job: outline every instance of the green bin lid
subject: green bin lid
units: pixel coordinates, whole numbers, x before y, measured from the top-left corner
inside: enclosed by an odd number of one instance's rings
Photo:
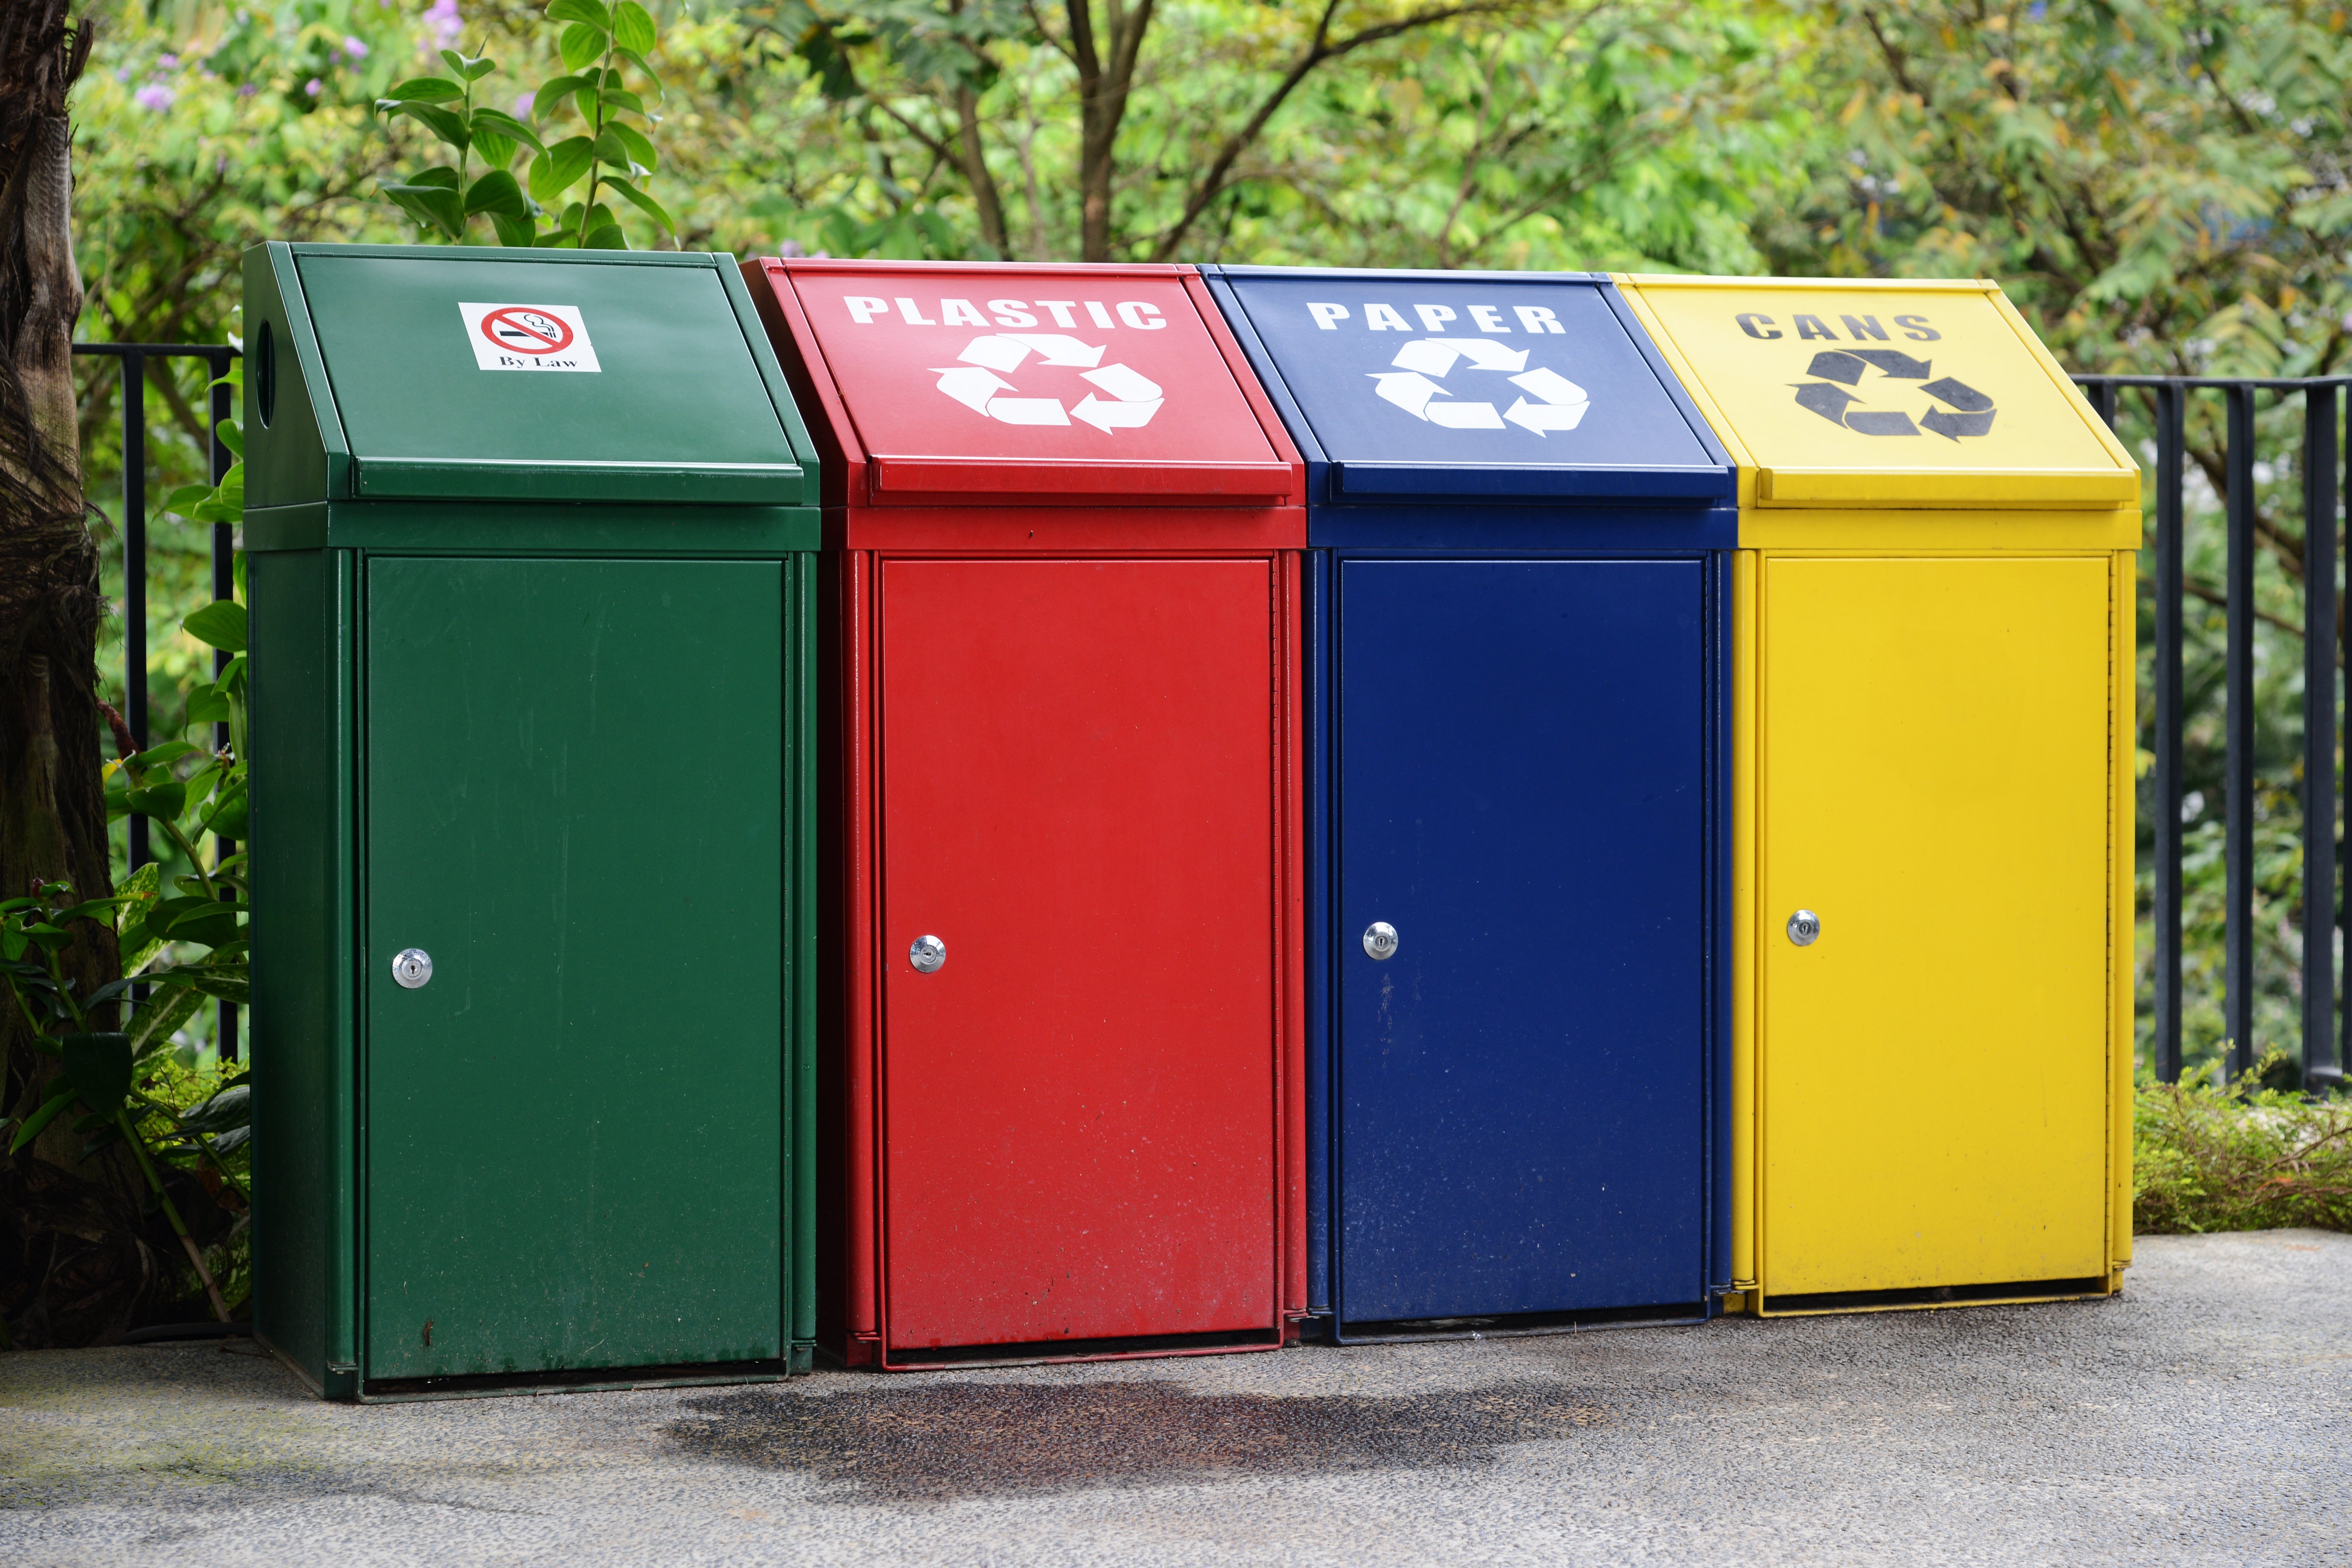
[[[814,465],[797,452],[789,397],[728,257],[671,254],[506,252],[459,248],[291,246],[275,268],[292,344],[271,344],[279,397],[298,375],[316,409],[334,495],[248,497],[251,504],[345,498],[784,504],[814,500]],[[258,328],[248,312],[248,353],[259,353]],[[348,464],[333,463],[338,430]]]

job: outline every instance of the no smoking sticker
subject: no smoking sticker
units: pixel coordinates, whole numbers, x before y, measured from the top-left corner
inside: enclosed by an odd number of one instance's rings
[[[601,370],[580,310],[572,306],[460,302],[459,309],[478,367],[484,370],[597,372]]]

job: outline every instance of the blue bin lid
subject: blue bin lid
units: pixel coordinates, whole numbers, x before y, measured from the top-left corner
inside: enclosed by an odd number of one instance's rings
[[[1604,275],[1300,269],[1223,266],[1202,269],[1309,464],[1311,499],[1327,503],[1726,502],[1736,497],[1737,468]]]

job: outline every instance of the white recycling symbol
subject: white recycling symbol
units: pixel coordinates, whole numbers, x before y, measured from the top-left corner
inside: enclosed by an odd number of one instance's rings
[[[1575,429],[1590,406],[1585,389],[1548,368],[1525,369],[1528,352],[1513,350],[1490,339],[1427,338],[1405,342],[1394,358],[1391,372],[1370,373],[1378,395],[1425,421],[1455,429],[1502,429],[1507,420],[1538,435]],[[1508,410],[1498,411],[1493,402],[1456,400],[1452,390],[1429,377],[1444,377],[1464,359],[1473,370],[1513,373],[1507,379],[1522,391]]]
[[[976,337],[958,357],[961,364],[933,368],[940,375],[939,389],[975,411],[1003,423],[1024,426],[1067,426],[1074,417],[1106,432],[1146,426],[1163,402],[1162,387],[1122,363],[1098,364],[1106,349],[1061,333],[1005,333]],[[1038,367],[1085,367],[1082,378],[1107,396],[1091,392],[1066,412],[1059,398],[1014,395],[1020,390],[1000,374],[1017,371],[1032,353],[1039,354]]]

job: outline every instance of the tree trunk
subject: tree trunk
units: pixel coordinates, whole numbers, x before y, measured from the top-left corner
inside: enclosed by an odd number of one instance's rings
[[[1106,0],[1106,39],[1097,42],[1090,0],[1066,0],[1070,27],[1070,55],[1077,73],[1081,110],[1081,132],[1077,172],[1081,207],[1081,258],[1087,263],[1114,260],[1112,202],[1117,172],[1116,142],[1133,85],[1142,44],[1152,20],[1155,0],[1139,0],[1131,13],[1119,0]]]
[[[83,296],[72,250],[70,139],[65,95],[86,64],[93,37],[88,23],[68,23],[66,0],[10,0],[0,15],[0,898],[22,896],[42,881],[64,880],[79,898],[103,898],[112,891],[100,765],[96,645],[102,615],[98,548],[86,527],[69,343]],[[71,1343],[114,1338],[168,1277],[142,1233],[141,1186],[123,1150],[83,1163],[70,1119],[60,1117],[35,1144],[0,1164],[0,1305],[21,1343]],[[11,1005],[0,1020],[5,1113],[20,1118],[38,1104],[57,1069],[55,1058],[31,1050],[24,1017]],[[112,934],[79,921],[64,964],[84,988],[96,988],[120,971]]]

